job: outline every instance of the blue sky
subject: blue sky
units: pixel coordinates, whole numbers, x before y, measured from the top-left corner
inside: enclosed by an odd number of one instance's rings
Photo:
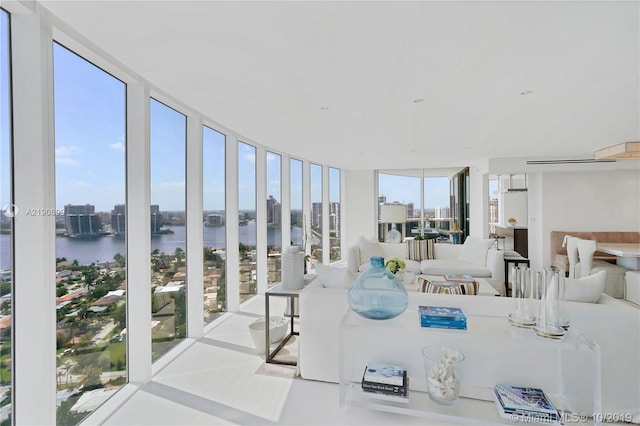
[[[420,209],[420,178],[417,177],[393,175],[380,173],[379,178],[379,194],[386,196],[389,203],[398,202],[406,204],[413,203],[415,209]],[[433,208],[437,206],[449,206],[449,186],[448,177],[430,177],[425,179],[424,189],[425,197],[425,208]]]

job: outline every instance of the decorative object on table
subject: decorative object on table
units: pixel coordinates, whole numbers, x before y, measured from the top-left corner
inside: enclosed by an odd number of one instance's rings
[[[439,404],[446,405],[452,405],[456,403],[459,398],[460,390],[459,364],[464,360],[464,355],[459,351],[453,348],[444,346],[430,346],[422,349],[422,352],[426,375],[427,388],[430,399]]]
[[[266,321],[264,316],[256,320],[249,325],[249,330],[257,352],[259,354],[265,354],[266,346],[266,334],[265,325]],[[270,343],[274,343],[283,339],[286,334],[287,328],[289,324],[288,320],[286,318],[275,316],[269,316],[269,325]]]
[[[494,388],[494,400],[500,416],[513,422],[518,420],[526,422],[548,424],[561,424],[561,417],[557,409],[542,389],[530,387],[524,387],[501,384],[497,384]]]
[[[389,319],[397,316],[406,310],[408,303],[408,295],[404,286],[398,278],[384,267],[384,259],[381,257],[372,257],[370,261],[370,266],[355,280],[348,293],[348,301],[352,310],[363,317],[371,319]]]
[[[511,325],[524,328],[531,328],[536,324],[535,305],[535,301],[538,297],[538,288],[540,279],[539,274],[535,274],[530,268],[515,266],[511,268],[512,282],[512,296],[515,300],[515,311],[508,315],[508,319]]]
[[[385,264],[385,266],[391,273],[396,274],[397,272],[406,268],[406,263],[402,260],[397,257],[392,257],[392,258],[388,260]]]
[[[517,224],[517,220],[515,218],[511,217],[507,221],[510,226],[515,226]]]
[[[542,288],[541,301],[539,307],[537,320],[534,329],[537,334],[544,337],[556,339],[563,338],[565,331],[570,325],[565,316],[564,301],[564,293],[565,281],[564,277],[560,277],[559,271],[554,268],[546,268],[542,271],[541,278]]]
[[[467,330],[467,319],[465,314],[460,308],[456,307],[424,306],[419,306],[419,311],[421,327],[454,329]]]
[[[301,290],[304,286],[304,275],[305,253],[297,246],[291,246],[284,249],[281,257],[282,273],[282,288],[288,290]]]
[[[432,280],[421,277],[419,277],[419,287],[423,293],[459,294],[464,295],[478,295],[479,284],[475,281],[467,282],[460,282],[441,280]]]
[[[402,234],[396,228],[396,224],[401,223],[405,223],[407,220],[407,206],[402,204],[382,204],[380,207],[380,223],[385,224],[392,224],[392,229],[387,232],[386,242],[395,243],[400,243],[402,240]]]
[[[361,384],[364,391],[384,394],[396,396],[402,396],[406,397],[408,392],[408,379],[406,370],[402,367],[396,365],[377,363],[371,363],[364,369],[363,378]]]

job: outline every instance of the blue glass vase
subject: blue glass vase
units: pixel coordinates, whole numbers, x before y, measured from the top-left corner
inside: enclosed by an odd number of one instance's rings
[[[384,259],[381,257],[372,257],[370,261],[370,267],[361,274],[354,282],[348,294],[348,300],[350,305],[354,312],[366,318],[373,319],[389,319],[397,316],[406,310],[408,303],[408,294],[401,281],[384,266]]]

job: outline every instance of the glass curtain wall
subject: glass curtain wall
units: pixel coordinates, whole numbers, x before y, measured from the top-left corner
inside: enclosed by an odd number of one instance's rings
[[[186,116],[156,100],[150,99],[150,165],[151,197],[150,219],[151,223],[151,250],[152,350],[152,361],[158,359],[186,337],[186,296],[187,288],[186,266],[186,188],[185,184],[186,168]]]
[[[0,311],[0,411],[5,411],[7,406],[11,404],[11,387],[12,383],[11,372],[12,328],[12,300],[11,296],[13,279],[13,218],[16,212],[13,206],[12,185],[13,180],[12,163],[11,114],[10,73],[10,48],[9,41],[10,27],[10,17],[8,13],[0,9],[0,201],[2,208],[0,212],[0,296],[1,300]],[[1,424],[11,424],[11,413]]]
[[[309,226],[304,224],[303,205],[303,165],[302,161],[294,159],[290,159],[290,200],[291,234],[291,245],[296,245],[305,249],[305,240],[303,237],[304,229]]]
[[[311,212],[310,229],[307,238],[307,242],[310,246],[311,250],[311,263],[323,262],[323,249],[322,245],[323,221],[323,197],[322,166],[315,164],[310,164],[310,180]]]
[[[239,281],[240,303],[244,302],[257,293],[256,246],[257,235],[256,226],[256,199],[257,195],[256,180],[256,150],[254,146],[238,141],[238,168],[239,236]]]
[[[126,128],[125,113],[127,85],[55,42],[53,48],[55,130],[55,211],[33,210],[27,214],[56,215],[56,324],[57,362],[56,377],[58,395],[57,424],[76,424],[126,383],[127,369],[125,333],[126,321],[126,260],[124,230],[125,216],[121,216],[120,229],[114,221],[114,213],[125,211]]]
[[[225,156],[225,135],[205,126],[203,130],[203,252],[204,319],[206,325],[226,311],[226,245]]]
[[[341,185],[341,177],[340,170],[335,168],[329,168],[329,191],[330,213],[329,229],[330,237],[330,262],[338,261],[342,259],[341,250],[341,202],[341,193],[340,189]]]
[[[281,202],[282,198],[281,181],[282,177],[281,156],[271,152],[266,152],[267,191],[268,196],[266,201],[267,213],[267,265],[268,271],[267,282],[268,288],[281,281],[281,263],[282,241],[282,207]]]

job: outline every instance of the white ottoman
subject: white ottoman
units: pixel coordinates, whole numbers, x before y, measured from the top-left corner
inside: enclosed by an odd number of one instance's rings
[[[640,271],[628,271],[625,275],[625,300],[629,301],[636,304],[640,305]]]

